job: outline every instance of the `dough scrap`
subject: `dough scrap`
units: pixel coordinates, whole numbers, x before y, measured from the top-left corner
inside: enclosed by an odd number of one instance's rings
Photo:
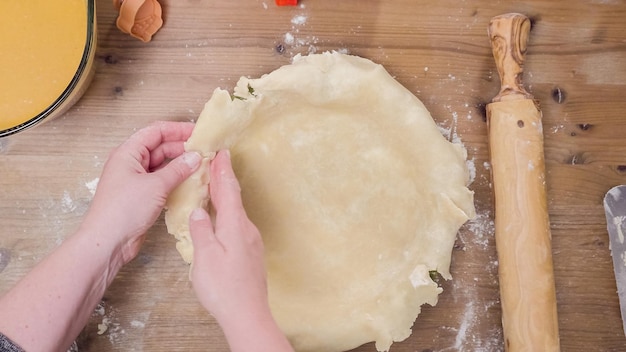
[[[374,340],[378,351],[387,351],[393,342],[410,337],[412,326],[424,303],[435,305],[442,290],[429,276],[430,271],[438,271],[445,279],[452,279],[449,270],[452,249],[459,226],[475,215],[472,192],[466,187],[469,177],[464,148],[445,139],[422,103],[379,65],[363,58],[333,52],[295,57],[292,63],[258,79],[240,78],[233,95],[217,88],[201,114],[185,149],[201,152],[206,166],[217,150],[230,148],[235,171],[241,183],[244,205],[249,216],[259,229],[265,244],[270,306],[274,317],[297,351],[345,351]],[[209,179],[205,168],[201,168],[169,197],[166,216],[167,230],[178,238],[177,247],[186,262],[191,262],[193,251],[189,235],[188,218],[193,208],[207,205]]]

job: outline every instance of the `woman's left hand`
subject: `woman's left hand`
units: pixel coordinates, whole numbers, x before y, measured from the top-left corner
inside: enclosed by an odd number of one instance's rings
[[[189,137],[194,127],[194,123],[176,122],[157,122],[133,134],[127,141],[112,151],[105,165],[93,200],[82,226],[88,227],[93,236],[97,236],[97,240],[113,246],[114,254],[120,254],[124,265],[132,260],[138,253],[146,232],[155,222],[162,210],[170,192],[192,174],[200,163],[201,157],[197,152],[184,152],[184,143]]]

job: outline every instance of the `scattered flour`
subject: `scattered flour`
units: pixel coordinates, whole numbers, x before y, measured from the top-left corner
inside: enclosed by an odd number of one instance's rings
[[[301,49],[306,48],[308,54],[313,54],[317,52],[316,44],[320,41],[316,36],[306,35],[300,35],[300,29],[305,26],[308,20],[308,16],[304,13],[299,13],[291,18],[290,22],[292,26],[290,31],[284,34],[283,38],[284,44],[290,47],[289,53],[292,57],[296,54],[303,54]],[[298,7],[303,10],[305,7],[302,5]]]
[[[96,178],[92,180],[85,183],[85,186],[89,191],[92,196],[94,196],[99,182],[99,178]]]
[[[560,125],[556,125],[551,128],[551,132],[554,134],[555,134],[564,129],[566,127],[562,124],[558,124]]]
[[[452,110],[452,105],[447,104],[443,107],[452,115],[452,121],[451,126],[447,127],[440,125],[438,125],[440,132],[451,142],[457,144],[462,144],[461,140],[457,133],[458,113]]]
[[[456,352],[503,352],[504,350],[502,343],[502,332],[498,329],[491,329],[488,333],[487,337],[480,336],[473,332],[472,328],[479,322],[481,316],[483,316],[491,306],[479,307],[475,302],[469,302],[466,306],[464,311],[458,328],[448,328],[458,333],[452,346],[443,349],[439,352],[455,351]],[[494,305],[499,303],[494,302]]]
[[[475,181],[476,177],[476,172],[475,159],[473,156],[472,159],[468,159],[466,162],[467,168],[468,166],[469,175],[470,177],[468,182],[468,186],[472,184]]]
[[[291,19],[291,23],[297,26],[300,26],[306,24],[307,20],[307,16],[303,15],[296,15]]]
[[[440,132],[446,139],[450,140],[452,135],[452,128],[444,126],[440,124],[438,124],[438,127]]]
[[[95,309],[92,315],[97,318],[102,318],[101,322],[97,326],[98,329],[97,332],[98,335],[106,336],[111,344],[118,343],[124,336],[126,332],[123,328],[119,322],[117,318],[117,312],[113,307],[109,306],[107,307],[105,302],[101,301]]]
[[[65,190],[61,201],[61,209],[63,213],[70,213],[76,210],[78,208],[77,207],[67,190]]]
[[[284,40],[285,44],[292,45],[294,44],[295,40],[294,36],[290,32],[286,32],[284,36]]]
[[[137,320],[134,320],[130,322],[131,327],[136,328],[143,328],[145,327],[145,323]]]
[[[458,331],[454,346],[458,351],[463,347],[464,343],[467,338],[467,331],[470,324],[474,322],[476,316],[475,311],[475,307],[473,302],[469,302],[466,306]]]
[[[4,139],[0,139],[0,154],[8,152],[9,148],[9,139],[5,138]]]
[[[443,329],[455,332],[456,336],[451,345],[439,352],[455,351],[460,352],[503,352],[502,339],[502,332],[497,326],[484,333],[485,321],[492,312],[492,308],[499,305],[497,298],[491,298],[481,297],[479,289],[487,279],[490,285],[497,285],[497,270],[498,264],[495,254],[491,252],[495,235],[495,225],[489,210],[483,209],[477,209],[477,216],[465,225],[465,231],[459,232],[459,240],[464,244],[464,248],[475,256],[487,258],[488,262],[481,274],[474,277],[463,276],[455,277],[452,283],[455,294],[455,300],[462,297],[465,303],[463,311],[456,326],[441,327]]]
[[[471,243],[478,246],[480,250],[485,250],[488,248],[489,242],[494,240],[495,232],[495,224],[489,211],[478,211],[475,218],[469,221],[466,226],[471,234],[462,237],[461,240],[466,243]],[[467,238],[468,236],[472,236],[471,238]]]
[[[102,302],[101,301],[95,309],[94,312],[94,314],[101,316],[104,316],[105,312],[104,303]]]
[[[502,339],[502,331],[496,327],[485,334],[483,328],[491,307],[499,305],[498,299],[481,297],[478,286],[481,281],[488,280],[490,285],[497,285],[497,275],[498,261],[492,251],[495,239],[495,225],[490,209],[477,209],[477,215],[465,225],[465,230],[459,232],[459,241],[463,243],[463,250],[473,253],[472,255],[488,258],[488,262],[482,274],[474,277],[462,276],[454,279],[452,283],[455,292],[459,292],[459,296],[465,301],[465,306],[457,326],[442,327],[442,329],[453,331],[457,334],[451,345],[441,351],[482,352],[503,352]],[[451,117],[438,125],[440,132],[451,142],[463,145],[457,131],[459,113],[453,109],[450,104],[443,107],[449,112]],[[487,161],[477,165],[476,157],[472,156],[466,162],[469,174],[469,185],[476,181],[478,172],[477,166],[483,167],[480,173],[481,186],[484,180],[490,187],[489,172],[491,164]],[[464,107],[468,109],[467,120],[473,119],[470,104],[466,103]],[[454,80],[455,76],[449,76],[449,79]]]

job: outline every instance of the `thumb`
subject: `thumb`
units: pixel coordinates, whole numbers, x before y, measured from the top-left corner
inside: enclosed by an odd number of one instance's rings
[[[162,180],[165,187],[166,194],[168,194],[192,174],[198,167],[202,161],[202,157],[196,152],[186,152],[171,161],[163,168],[153,173],[154,175],[159,177]]]
[[[193,246],[194,247],[193,262],[197,262],[208,255],[206,252],[214,245],[219,244],[214,232],[211,220],[206,210],[202,208],[195,208],[190,215],[189,224],[190,234]]]

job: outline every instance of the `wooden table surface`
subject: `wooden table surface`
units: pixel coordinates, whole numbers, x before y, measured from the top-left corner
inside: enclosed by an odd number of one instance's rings
[[[562,351],[626,351],[602,204],[603,195],[614,185],[626,183],[626,2],[618,0],[566,1],[425,1],[411,0],[377,1],[300,0],[301,6],[280,8],[270,0],[226,1],[192,0],[162,0],[166,24],[147,45],[118,31],[114,24],[116,14],[110,0],[97,0],[98,42],[95,79],[82,99],[65,116],[0,142],[0,293],[4,292],[76,229],[88,207],[108,152],[138,129],[156,120],[194,121],[216,87],[231,89],[241,75],[257,77],[290,62],[293,55],[339,49],[383,64],[394,77],[424,102],[446,137],[467,147],[478,216],[460,230],[451,268],[454,279],[443,283],[444,290],[436,307],[425,306],[408,340],[393,345],[391,351],[503,351],[493,224],[492,188],[490,183],[485,106],[500,88],[487,36],[487,24],[492,17],[506,12],[523,12],[533,21],[524,82],[540,102],[543,110],[548,191]],[[78,341],[81,351],[223,351],[228,350],[218,325],[197,303],[188,280],[188,266],[182,262],[161,217],[151,230],[138,258],[121,270]],[[355,351],[375,351],[373,344],[366,344]],[[106,323],[109,329],[99,336],[98,324]]]

